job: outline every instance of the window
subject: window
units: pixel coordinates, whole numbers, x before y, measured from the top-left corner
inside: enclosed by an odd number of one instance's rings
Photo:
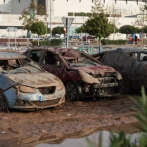
[[[39,61],[41,55],[41,51],[39,50],[35,50],[31,52],[30,55],[30,59],[31,59],[36,62],[40,62]]]
[[[47,52],[45,55],[44,59],[44,63],[47,64],[49,64],[55,66],[56,64],[57,59],[55,58],[57,58],[56,55],[50,52]]]
[[[5,2],[5,0],[4,0],[4,4]]]

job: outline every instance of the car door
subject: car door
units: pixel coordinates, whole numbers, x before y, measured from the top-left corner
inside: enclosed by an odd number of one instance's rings
[[[42,61],[40,64],[45,70],[55,75],[61,79],[62,79],[62,67],[61,69],[62,62],[58,54],[55,54],[49,51],[46,51],[43,56]]]

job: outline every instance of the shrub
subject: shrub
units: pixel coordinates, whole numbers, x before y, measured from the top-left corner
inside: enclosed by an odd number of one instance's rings
[[[62,44],[62,40],[60,39],[53,39],[49,41],[40,41],[40,46],[61,46]],[[32,41],[31,44],[32,42],[32,46],[38,46],[38,41]]]
[[[112,40],[104,39],[101,41],[103,45],[125,45],[127,42],[127,40]]]

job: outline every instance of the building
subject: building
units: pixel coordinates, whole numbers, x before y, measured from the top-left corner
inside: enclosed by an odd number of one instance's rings
[[[93,0],[51,0],[51,7],[50,6],[50,0],[39,0],[38,3],[44,6],[49,15],[46,22],[50,25],[50,8],[51,8],[52,28],[58,26],[63,26],[63,24],[61,18],[64,17],[70,17],[74,18],[74,21],[70,29],[70,34],[74,34],[76,28],[82,25],[88,18],[88,16],[91,12],[91,8],[93,5]],[[26,36],[26,31],[23,30],[22,21],[18,21],[22,10],[28,7],[31,1],[32,0],[0,0],[0,36],[8,36],[8,32],[6,32],[6,28],[9,27],[13,26],[17,28],[18,28],[17,36]],[[128,24],[128,25],[132,25],[136,18],[137,18],[137,14],[139,14],[139,6],[143,4],[144,3],[140,0],[131,0],[127,0],[127,4],[126,5],[126,0],[117,0],[117,2],[114,1],[116,0],[101,0],[101,3],[104,4],[104,8],[106,9],[108,16],[108,20],[112,21],[114,15],[113,11],[115,7],[115,14],[119,17],[117,24],[118,27]],[[10,33],[10,36],[14,36],[14,32]]]

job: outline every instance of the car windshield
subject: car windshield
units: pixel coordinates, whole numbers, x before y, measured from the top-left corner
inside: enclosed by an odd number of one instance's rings
[[[92,61],[89,59],[82,57],[81,58],[75,59],[66,60],[68,61],[66,62],[70,65],[69,66],[75,67],[79,67],[92,66],[99,66],[101,65],[97,63],[93,61]]]
[[[27,73],[37,73],[44,72],[44,70],[36,63],[32,61],[25,59],[18,59],[14,60],[0,60],[0,72],[3,74],[12,74]]]

